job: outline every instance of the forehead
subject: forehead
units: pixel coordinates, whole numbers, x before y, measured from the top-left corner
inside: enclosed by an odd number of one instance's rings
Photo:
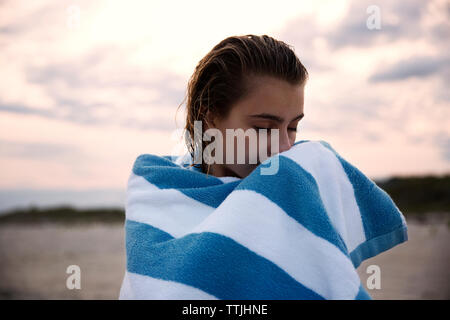
[[[302,112],[303,112],[304,94],[304,84],[294,85],[290,84],[289,82],[271,77],[255,77],[249,81],[249,94],[243,99],[236,104],[237,108],[233,108],[236,113],[243,114],[252,114],[266,112],[278,115],[291,115],[295,116]]]

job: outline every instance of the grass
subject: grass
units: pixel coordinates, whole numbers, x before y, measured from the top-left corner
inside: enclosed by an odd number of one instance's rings
[[[22,223],[29,224],[49,222],[61,224],[72,224],[95,223],[124,224],[125,217],[124,208],[111,208],[89,209],[79,209],[68,206],[60,206],[62,207],[40,208],[35,207],[12,210],[0,216],[0,224],[7,223]]]
[[[415,215],[430,212],[450,212],[450,175],[434,176],[395,177],[383,182],[374,181],[377,185],[388,193],[399,208],[405,215]]]

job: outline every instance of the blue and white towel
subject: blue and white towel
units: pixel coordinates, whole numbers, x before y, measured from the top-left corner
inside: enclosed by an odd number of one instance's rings
[[[408,240],[407,227],[404,217],[388,194],[355,167],[343,158],[324,140],[301,140],[288,150],[274,156],[279,156],[278,172],[273,175],[261,174],[261,170],[268,167],[269,158],[243,179],[232,177],[217,177],[205,174],[197,167],[187,167],[191,162],[188,154],[181,156],[162,156],[143,154],[136,159],[128,182],[125,225],[126,255],[126,271],[118,299],[199,299],[254,300],[281,299],[372,299],[361,283],[356,269],[363,261]]]

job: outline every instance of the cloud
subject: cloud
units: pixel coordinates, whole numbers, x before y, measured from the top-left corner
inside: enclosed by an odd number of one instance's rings
[[[48,110],[35,108],[30,108],[26,106],[21,105],[3,104],[0,100],[0,111],[11,113],[14,113],[28,115],[37,115],[50,118],[55,118],[55,117],[54,113]]]
[[[174,131],[174,125],[165,118],[162,119],[163,121],[157,117],[140,118],[138,117],[126,117],[114,118],[112,114],[108,117],[97,117],[91,114],[92,110],[101,105],[83,105],[76,101],[65,100],[60,100],[59,102],[64,104],[65,107],[69,106],[67,113],[58,112],[58,109],[49,110],[37,108],[32,108],[20,105],[4,105],[0,103],[0,111],[19,114],[30,115],[36,115],[51,119],[56,119],[86,125],[108,125],[115,124],[127,128],[131,128],[139,130],[154,130],[170,132]]]
[[[27,64],[23,67],[28,85],[36,86],[53,102],[43,106],[39,100],[34,100],[30,103],[9,103],[0,99],[0,111],[30,115],[34,115],[89,125],[115,124],[121,126],[143,130],[157,130],[170,131],[174,129],[173,123],[168,121],[168,114],[174,114],[176,109],[183,101],[187,79],[168,70],[143,66],[139,68],[126,63],[127,52],[123,49],[116,49],[110,46],[95,48],[76,58],[71,58],[47,60],[45,64],[39,66]]]
[[[11,1],[0,4],[3,13],[0,17],[0,44],[2,48],[0,55],[0,67],[3,71],[2,77],[10,80],[0,84],[0,112],[37,116],[92,126],[113,125],[142,130],[172,131],[175,126],[172,120],[176,108],[182,103],[188,79],[161,66],[142,63],[133,63],[132,58],[142,43],[124,45],[119,42],[91,41],[90,35],[97,26],[94,19],[105,10],[106,1],[95,5],[87,1],[76,3],[81,7],[84,30],[69,30],[66,24],[69,17],[68,8],[70,4],[46,2],[27,5],[20,2]]]
[[[302,15],[286,24],[285,28],[280,33],[280,38],[293,45],[306,66],[311,66],[309,83],[307,90],[305,105],[306,112],[309,116],[300,127],[301,134],[310,132],[322,137],[327,136],[343,141],[357,139],[358,143],[365,143],[388,147],[393,138],[404,139],[405,143],[416,144],[437,150],[443,150],[448,146],[446,138],[450,136],[448,120],[450,116],[448,85],[450,78],[450,71],[448,49],[450,27],[449,22],[450,5],[442,1],[434,1],[424,2],[416,0],[405,2],[379,1],[375,4],[381,9],[381,30],[369,30],[365,24],[369,15],[365,10],[374,3],[367,1],[351,1],[345,14],[332,25],[320,24],[316,15]],[[448,151],[437,151],[436,158],[448,162]],[[426,81],[419,81],[426,77]]]
[[[229,32],[268,34],[291,45],[310,74],[305,101],[306,117],[299,126],[299,139],[306,133],[342,146],[367,169],[369,174],[384,174],[426,169],[442,171],[448,167],[449,107],[447,52],[450,29],[448,1],[376,1],[381,10],[381,30],[369,30],[366,26],[368,1],[350,1],[331,5],[327,2],[295,2],[298,7],[278,5],[279,10],[262,4],[257,15],[247,15],[252,9],[250,5],[239,12],[231,31],[227,14],[218,15],[214,5],[202,6],[203,13],[187,4],[184,11],[174,11],[171,6],[145,1],[130,5],[107,1],[92,2],[80,0],[75,4],[80,7],[82,16],[80,28],[68,28],[67,9],[71,3],[7,1],[0,2],[0,67],[3,79],[0,83],[0,115],[3,128],[0,138],[0,157],[6,169],[0,183],[4,186],[26,186],[33,180],[36,186],[123,186],[130,163],[139,152],[160,153],[169,149],[169,135],[177,126],[174,120],[175,112],[185,96],[188,79],[198,60]],[[207,31],[203,17],[211,20]]]
[[[328,44],[329,39],[326,37],[326,33],[320,26],[314,16],[306,15],[302,15],[287,22],[283,29],[279,33],[276,37],[281,40],[294,47],[294,51],[302,63],[310,73],[325,71],[330,71],[334,69],[333,65],[321,54],[317,51],[319,50],[316,46],[321,40]]]
[[[15,141],[0,139],[0,155],[3,157],[13,157],[24,158],[43,159],[47,161],[50,159],[55,160],[61,160],[61,158],[65,158],[73,156],[79,156],[81,152],[78,148],[66,145],[50,143],[38,142],[27,142]]]
[[[379,1],[375,4],[380,10],[381,29],[376,29],[372,30],[367,27],[367,21],[372,13],[367,13],[367,8],[374,4],[370,1],[361,1],[359,0],[350,2],[346,16],[341,21],[327,36],[330,42],[330,45],[336,49],[348,46],[362,47],[381,42],[388,42],[408,38],[420,37],[425,35],[426,31],[420,25],[420,21],[424,14],[426,3],[420,0],[396,2],[387,0]]]
[[[450,80],[450,58],[447,56],[416,56],[403,61],[400,61],[382,71],[375,73],[369,77],[369,82],[374,82],[393,81],[406,79],[412,77],[425,77],[436,74],[442,74],[447,77],[447,81]]]
[[[380,0],[375,3],[368,0],[353,0],[348,3],[347,10],[342,18],[336,24],[326,25],[319,25],[316,15],[302,15],[288,23],[281,34],[285,38],[291,40],[306,51],[311,51],[314,41],[319,38],[323,39],[332,51],[348,48],[367,48],[372,46],[393,43],[397,41],[424,39],[436,46],[444,48],[450,37],[450,4],[446,1],[439,0],[429,1],[416,0],[406,1],[398,1]],[[368,8],[373,5],[379,8],[381,29],[369,29],[366,22],[373,12],[367,12]],[[317,55],[310,56],[306,52],[308,61],[312,66],[317,60]]]

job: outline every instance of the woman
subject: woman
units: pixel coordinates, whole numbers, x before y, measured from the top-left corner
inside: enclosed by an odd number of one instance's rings
[[[228,37],[215,46],[198,64],[188,84],[187,117],[185,130],[188,135],[186,140],[188,149],[194,163],[195,153],[205,150],[208,143],[199,137],[194,138],[194,121],[202,121],[204,132],[210,128],[217,128],[226,138],[226,129],[267,129],[270,135],[270,129],[278,129],[279,143],[279,150],[272,150],[270,140],[266,144],[266,154],[270,155],[290,149],[295,142],[298,123],[304,117],[304,90],[308,76],[308,72],[289,45],[266,35],[260,36],[246,35]],[[200,170],[218,177],[229,176],[244,178],[260,163],[261,159],[252,165],[249,160],[249,139],[246,139],[245,164],[234,161],[227,164],[225,142],[222,150],[223,160],[218,163],[208,164],[202,161]],[[237,144],[234,142],[235,150],[233,154],[237,156]],[[259,155],[259,139],[255,147]]]
[[[126,240],[127,266],[120,294],[121,299],[327,299],[371,299],[355,271],[361,262],[407,240],[407,228],[404,218],[389,196],[356,168],[346,161],[325,141],[295,141],[297,125],[304,115],[304,91],[308,73],[289,46],[268,36],[231,36],[219,43],[200,61],[188,84],[187,119],[185,130],[188,153],[182,156],[143,154],[136,159],[128,182],[126,212]],[[243,164],[240,160],[238,144],[219,143],[222,137],[228,138],[228,130],[252,131],[259,128],[270,129],[270,142],[266,141],[265,130],[258,131],[257,140],[245,135]],[[207,133],[214,132],[214,141],[208,140],[196,126],[199,122]],[[276,171],[266,170],[271,160],[278,164]]]

